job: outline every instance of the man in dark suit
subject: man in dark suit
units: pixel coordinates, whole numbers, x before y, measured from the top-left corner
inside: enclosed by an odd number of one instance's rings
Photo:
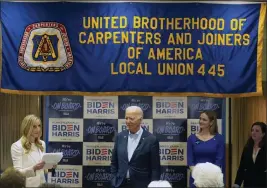
[[[159,147],[159,143],[155,136],[150,133],[145,129],[141,128],[141,124],[143,117],[143,112],[141,108],[137,106],[131,106],[126,109],[125,119],[128,130],[123,131],[117,135],[112,155],[111,166],[111,170],[112,176],[111,183],[112,187],[135,188],[147,188],[147,187],[151,181],[160,180],[160,164]]]

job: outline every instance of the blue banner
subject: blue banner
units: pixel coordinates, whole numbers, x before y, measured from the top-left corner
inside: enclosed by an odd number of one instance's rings
[[[196,3],[138,3],[127,2],[117,3],[73,3],[69,2],[59,3],[1,2],[2,42],[2,68],[1,91],[7,93],[77,95],[156,95],[213,96],[217,97],[234,96],[254,96],[262,94],[262,76],[263,38],[264,20],[266,12],[266,3],[258,4],[218,4]]]

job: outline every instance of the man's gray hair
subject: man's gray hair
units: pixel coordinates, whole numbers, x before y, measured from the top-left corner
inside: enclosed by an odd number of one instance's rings
[[[167,181],[161,181],[163,180],[159,181],[152,181],[148,186],[148,188],[172,188],[171,184]]]
[[[211,163],[207,162],[205,163],[200,163],[195,166],[192,171],[192,176],[194,180],[194,185],[197,187],[224,187],[223,173],[222,172],[221,168],[216,165],[215,165]]]
[[[129,111],[133,112],[137,112],[141,117],[142,119],[143,117],[143,110],[138,106],[130,106],[126,108],[125,112]]]

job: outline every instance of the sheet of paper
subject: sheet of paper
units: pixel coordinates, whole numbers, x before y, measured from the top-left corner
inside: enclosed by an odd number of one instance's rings
[[[43,170],[44,169],[50,169],[54,166],[52,165],[57,165],[63,157],[63,153],[61,152],[59,153],[47,153],[43,154],[42,161],[46,162],[45,163]]]
[[[48,164],[46,163],[43,168],[44,169],[52,169],[54,165],[55,164]]]

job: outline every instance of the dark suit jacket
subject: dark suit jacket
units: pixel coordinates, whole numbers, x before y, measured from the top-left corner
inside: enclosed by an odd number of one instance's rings
[[[253,147],[245,147],[242,154],[240,164],[235,181],[235,184],[241,185],[244,180],[244,187],[266,187],[266,147],[261,148],[256,158],[255,163],[253,161],[252,157],[253,151]]]
[[[126,177],[127,172],[129,169],[130,178],[134,188],[146,188],[151,181],[155,181],[160,179],[160,164],[159,147],[159,143],[155,136],[150,133],[144,129],[142,134],[141,138],[137,147],[134,152],[130,161],[128,161],[128,155],[127,148],[129,131],[123,131],[117,135],[112,155],[111,166],[111,170],[112,176],[111,185],[114,187],[118,187],[122,184]]]

